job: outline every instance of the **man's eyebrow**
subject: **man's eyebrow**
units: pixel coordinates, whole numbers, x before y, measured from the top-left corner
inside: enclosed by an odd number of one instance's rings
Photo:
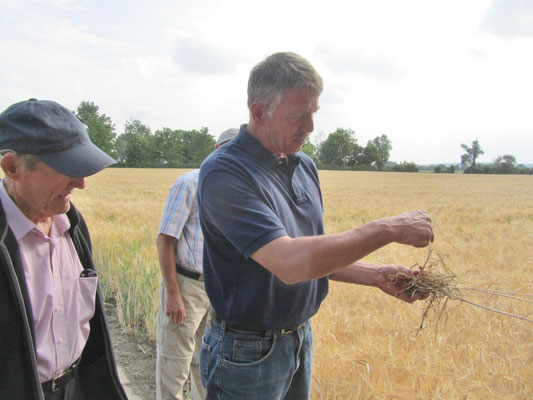
[[[312,111],[304,111],[300,112],[296,111],[293,113],[291,114],[294,116],[300,117],[306,114],[312,113],[310,114],[312,114],[317,112],[320,108],[320,106],[316,106],[318,107]]]

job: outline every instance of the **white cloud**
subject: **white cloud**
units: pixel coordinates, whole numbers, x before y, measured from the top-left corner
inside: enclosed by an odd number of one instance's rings
[[[341,74],[350,73],[359,73],[373,78],[385,80],[396,80],[404,78],[407,74],[406,70],[396,65],[392,60],[380,55],[364,55],[354,51],[336,49],[326,44],[321,44],[315,50],[314,55],[322,60],[325,65],[329,67],[332,73],[337,73]]]
[[[495,0],[489,9],[483,21],[481,28],[483,30],[506,39],[510,39],[524,37],[533,37],[533,1],[529,0]]]
[[[179,66],[192,73],[207,74],[224,74],[232,72],[235,68],[232,55],[215,47],[185,40],[179,40],[176,45],[173,55],[174,59]]]
[[[434,2],[420,0],[394,1],[387,0],[365,1],[271,0],[267,5],[241,0],[201,0],[194,2],[157,1],[148,3],[137,0],[126,2],[49,0],[44,2],[0,0],[0,52],[4,55],[0,64],[0,109],[28,97],[55,99],[74,109],[83,100],[94,101],[115,123],[119,134],[127,118],[135,117],[155,130],[165,126],[175,129],[207,128],[214,134],[247,121],[246,88],[249,70],[266,55],[279,51],[294,51],[309,59],[324,79],[325,87],[316,118],[314,139],[340,127],[354,129],[360,143],[386,133],[393,142],[392,159],[422,163],[459,161],[461,143],[478,138],[487,154],[496,155],[503,146],[499,138],[508,138],[506,152],[513,154],[522,162],[533,162],[533,147],[529,138],[533,128],[531,117],[533,84],[530,72],[533,68],[533,39],[529,35],[531,13],[526,3],[482,0]],[[491,15],[506,3],[507,9],[496,17],[513,23],[501,33]]]

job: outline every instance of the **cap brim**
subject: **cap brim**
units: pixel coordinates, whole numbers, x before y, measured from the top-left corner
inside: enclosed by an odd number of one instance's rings
[[[89,176],[94,174],[111,165],[116,163],[116,161],[92,143],[89,142],[80,146],[62,152],[54,153],[37,154],[36,156],[43,162],[61,174],[76,178]]]

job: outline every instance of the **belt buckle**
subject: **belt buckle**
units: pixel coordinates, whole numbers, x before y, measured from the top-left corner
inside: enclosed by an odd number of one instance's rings
[[[301,328],[305,325],[305,322],[295,327],[287,329],[283,329],[279,332],[282,334],[291,334],[298,331]]]
[[[51,388],[52,392],[56,392],[56,380],[61,379],[59,378],[63,377],[68,369],[66,370],[65,370],[56,377],[52,379],[52,381]]]

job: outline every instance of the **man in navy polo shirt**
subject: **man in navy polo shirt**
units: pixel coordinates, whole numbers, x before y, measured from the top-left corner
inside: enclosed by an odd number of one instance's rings
[[[376,266],[357,261],[370,253],[392,242],[419,247],[427,246],[433,238],[430,218],[424,211],[415,211],[370,222],[358,228],[338,234],[324,235],[322,196],[316,167],[310,158],[299,151],[314,128],[313,117],[318,108],[318,98],[323,88],[321,78],[308,61],[293,53],[278,53],[268,57],[251,70],[248,86],[249,123],[242,126],[236,139],[219,151],[211,154],[204,162],[200,170],[198,193],[200,220],[204,236],[204,268],[205,286],[213,308],[211,323],[207,326],[201,351],[201,372],[208,399],[305,399],[310,397],[312,364],[312,328],[309,320],[318,310],[328,291],[328,279],[377,287],[388,294],[409,302],[419,299],[419,295],[409,297],[404,291],[404,282],[390,284],[387,279],[399,271],[416,273],[395,265]]]

